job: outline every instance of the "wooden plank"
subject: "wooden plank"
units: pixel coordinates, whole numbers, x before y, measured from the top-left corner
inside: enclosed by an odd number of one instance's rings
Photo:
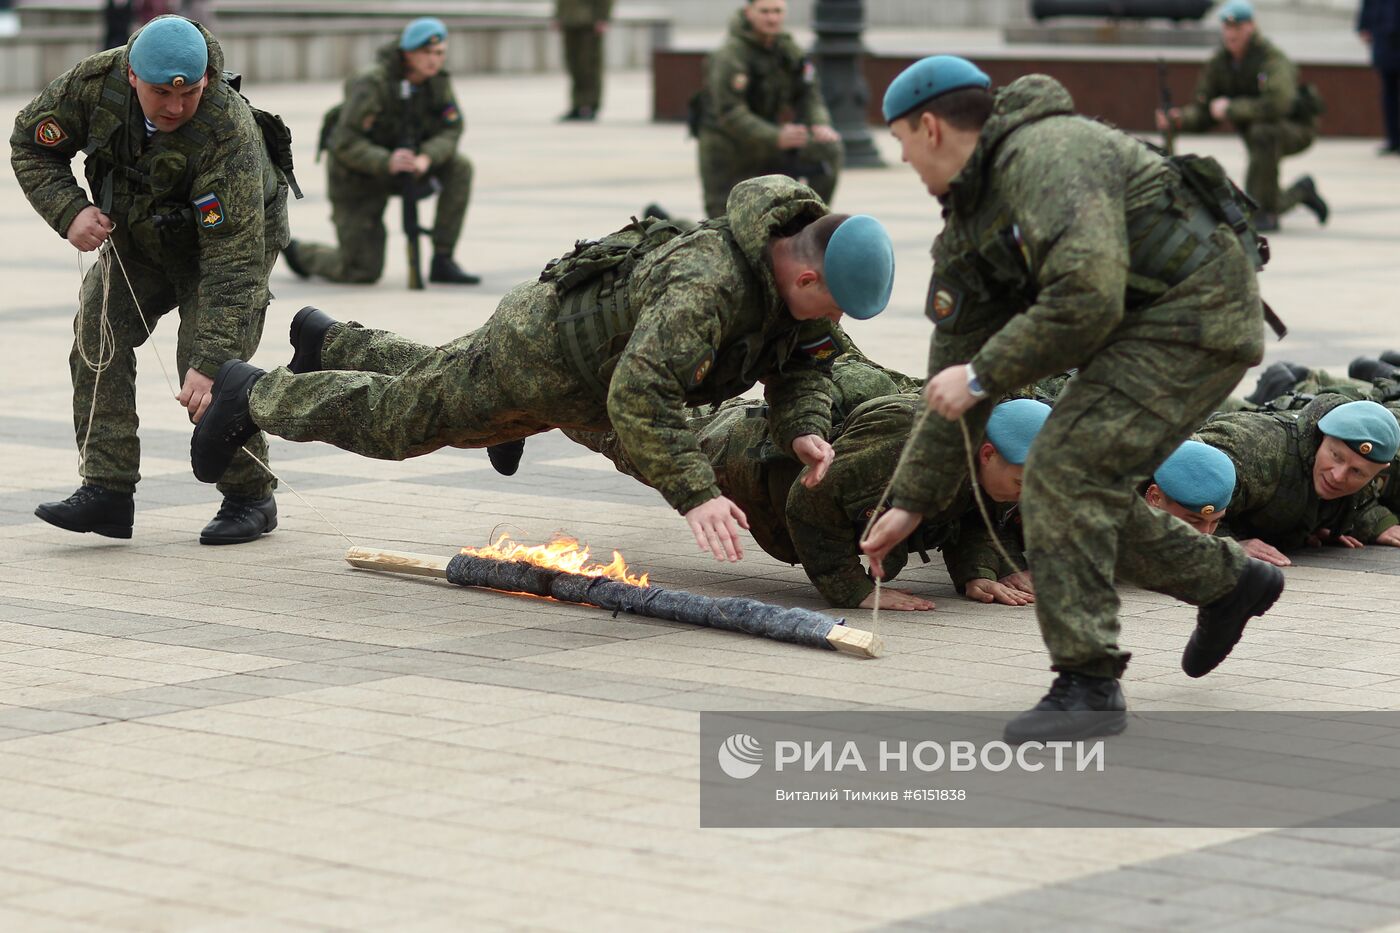
[[[869,659],[879,657],[884,651],[883,641],[879,635],[871,632],[842,625],[833,626],[826,640],[838,651],[858,657]]]
[[[351,547],[346,551],[345,560],[356,568],[383,571],[411,575],[425,576],[445,579],[449,559],[436,556],[364,547]]]

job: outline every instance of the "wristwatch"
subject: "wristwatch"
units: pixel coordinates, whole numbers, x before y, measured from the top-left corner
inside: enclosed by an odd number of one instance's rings
[[[988,393],[983,387],[971,363],[966,365],[967,383],[967,389],[974,399],[981,399],[986,397]]]

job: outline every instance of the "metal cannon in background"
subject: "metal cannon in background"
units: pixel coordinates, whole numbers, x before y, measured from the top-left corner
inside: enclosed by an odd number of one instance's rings
[[[1031,16],[1037,20],[1055,17],[1091,17],[1142,20],[1148,19],[1199,20],[1214,4],[1214,0],[1031,0]]]

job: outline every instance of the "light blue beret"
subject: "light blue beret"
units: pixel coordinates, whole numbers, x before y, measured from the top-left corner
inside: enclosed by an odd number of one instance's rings
[[[883,115],[886,122],[891,122],[930,100],[949,92],[970,87],[989,88],[992,81],[987,75],[965,58],[948,55],[938,55],[925,58],[908,67],[895,78],[886,91],[883,101]]]
[[[405,27],[401,35],[399,46],[401,50],[406,51],[418,50],[432,40],[447,41],[447,30],[444,24],[439,19],[431,17],[422,17],[411,22]]]
[[[1049,405],[1033,399],[1015,399],[995,405],[988,421],[986,432],[987,439],[1004,459],[1014,465],[1021,465],[1025,463],[1033,441],[1052,411]]]
[[[197,83],[205,76],[208,60],[208,47],[204,36],[193,23],[179,16],[164,16],[153,20],[142,29],[133,41],[129,52],[128,63],[137,78],[150,84],[180,86]]]
[[[1395,458],[1400,442],[1400,430],[1395,417],[1384,406],[1372,401],[1351,401],[1333,408],[1318,421],[1318,428],[1324,434],[1341,440],[1353,450],[1371,462],[1388,463]]]
[[[1236,471],[1233,462],[1223,451],[1199,441],[1187,440],[1162,463],[1153,475],[1153,480],[1164,494],[1190,511],[1207,515],[1228,509],[1236,483]]]
[[[881,223],[870,215],[854,215],[842,222],[832,234],[824,253],[823,272],[828,289],[842,311],[854,318],[863,320],[872,318],[885,309],[891,295],[894,276],[894,259],[891,238]]]
[[[1252,22],[1254,18],[1254,9],[1249,0],[1230,0],[1220,8],[1218,15],[1221,22],[1228,23]]]

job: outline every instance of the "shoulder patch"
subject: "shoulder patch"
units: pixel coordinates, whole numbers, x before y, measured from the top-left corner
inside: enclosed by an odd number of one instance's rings
[[[707,377],[713,366],[716,355],[714,349],[707,349],[686,369],[689,374],[689,381],[686,387],[688,391],[697,388]]]
[[[366,115],[361,122],[361,127],[363,131],[367,132],[372,129],[376,121],[376,117],[374,114]]]
[[[36,143],[46,147],[54,147],[69,137],[53,116],[49,116],[40,121],[35,128],[34,137]]]
[[[460,118],[460,113],[456,103],[450,103],[441,111],[441,118],[444,122],[449,124],[458,122]]]
[[[935,276],[931,282],[928,300],[927,315],[936,325],[946,321],[955,316],[959,309],[962,302],[962,292],[948,283]]]
[[[749,77],[747,73],[743,72],[737,72],[731,80],[731,87],[736,92],[741,92],[745,91],[749,83]]]
[[[818,361],[824,361],[835,355],[839,349],[831,335],[826,335],[816,340],[798,344],[798,351]]]
[[[192,202],[198,214],[198,226],[202,229],[211,229],[222,224],[225,219],[225,213],[220,200],[216,193],[211,192],[195,198]]]

